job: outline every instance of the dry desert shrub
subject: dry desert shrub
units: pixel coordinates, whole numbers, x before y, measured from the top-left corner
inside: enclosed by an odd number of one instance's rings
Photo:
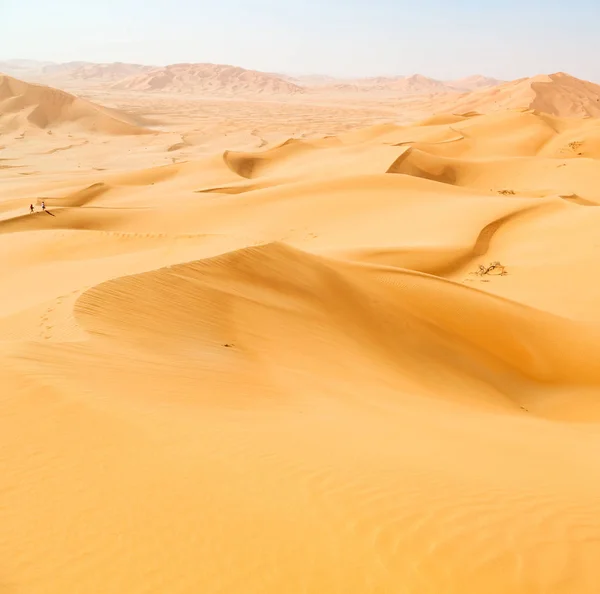
[[[489,266],[480,265],[477,271],[470,273],[475,275],[482,276],[492,274],[498,274],[502,276],[508,274],[506,271],[505,266],[498,261],[493,261],[495,262],[491,262]]]

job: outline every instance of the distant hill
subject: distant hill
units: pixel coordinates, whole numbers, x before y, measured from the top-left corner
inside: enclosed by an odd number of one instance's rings
[[[41,82],[51,84],[58,84],[73,81],[106,82],[117,81],[130,76],[148,71],[155,67],[136,64],[119,63],[96,63],[77,61],[62,63],[44,62],[29,60],[8,60],[0,63],[0,72],[30,82]]]
[[[402,95],[415,95],[445,93],[450,90],[443,82],[418,74],[409,76],[375,77],[348,79],[337,79],[330,77],[299,77],[298,80],[314,90],[322,92],[333,92],[342,93],[346,92],[357,93],[390,93]]]
[[[448,92],[448,87],[441,81],[418,74],[392,78],[386,78],[380,77],[373,79],[365,79],[368,81],[373,81],[375,87],[381,87],[398,92],[402,94],[420,94],[441,93]]]
[[[305,92],[304,88],[290,81],[275,75],[228,65],[208,64],[176,64],[164,67],[154,68],[144,73],[123,79],[115,84],[113,88],[140,91],[155,91],[175,93],[206,94],[279,94],[287,95],[300,94]]]
[[[300,76],[291,78],[295,83],[312,88],[317,91],[349,92],[360,93],[393,93],[401,95],[430,95],[450,93],[463,93],[479,88],[494,86],[503,82],[492,78],[476,75],[457,80],[443,81],[435,79],[418,74],[408,76],[374,77],[347,79],[338,79],[327,76]]]
[[[465,92],[502,83],[495,79],[479,75],[452,81],[441,81],[418,74],[406,76],[388,76],[353,78],[338,78],[327,75],[303,75],[293,76],[279,73],[263,72],[228,65],[203,63],[175,64],[162,67],[118,62],[112,63],[95,63],[79,61],[59,63],[24,60],[11,60],[0,63],[0,72],[32,82],[39,82],[67,88],[74,87],[111,85],[114,89],[197,94],[268,94],[285,95],[307,93],[375,93],[409,95],[432,95],[451,92]]]
[[[48,66],[52,66],[53,62],[48,62],[29,60],[16,59],[12,60],[0,61],[0,72],[14,77],[27,79],[32,78],[38,78],[42,73],[44,68]]]
[[[59,63],[52,63],[45,66],[41,69],[40,74],[41,76],[50,77],[54,77],[69,76],[74,71],[90,64],[91,63],[80,61],[73,61],[75,62]]]
[[[559,116],[600,116],[600,86],[560,72],[506,82],[480,74],[452,80],[439,80],[419,74],[354,78],[341,78],[325,75],[290,75],[257,71],[229,65],[204,63],[186,63],[161,66],[121,63],[94,63],[78,61],[61,63],[27,60],[8,60],[0,63],[0,71],[21,80],[77,90],[90,86],[126,91],[154,92],[216,96],[260,96],[345,95],[399,97],[422,96],[443,112],[489,111],[514,108],[534,109]]]
[[[95,80],[104,82],[111,81],[116,82],[132,76],[143,74],[150,71],[155,67],[136,64],[118,63],[102,63],[98,64],[92,63],[88,63],[78,64],[71,68],[67,69],[65,73],[70,78],[74,80]]]
[[[504,83],[504,81],[480,75],[471,76],[453,80],[445,81],[445,83],[448,87],[464,91],[470,91],[482,88],[490,88]]]

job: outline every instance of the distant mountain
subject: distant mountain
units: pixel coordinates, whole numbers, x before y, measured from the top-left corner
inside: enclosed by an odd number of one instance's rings
[[[352,92],[356,93],[377,92],[398,93],[404,95],[417,95],[456,92],[464,93],[475,89],[495,86],[504,82],[496,79],[480,75],[471,76],[456,80],[442,81],[419,74],[415,74],[408,76],[380,76],[353,78],[343,78],[322,74],[302,74],[298,75],[284,74],[277,72],[265,72],[261,74],[289,82],[310,92]],[[211,67],[228,68],[234,67],[221,65],[210,65]],[[207,65],[194,65],[190,64],[185,67]],[[130,85],[130,81],[126,81],[126,85]],[[165,68],[171,69],[173,67],[169,66]],[[119,83],[119,87],[124,86]]]
[[[39,82],[53,84],[64,84],[74,81],[96,83],[116,82],[130,76],[146,72],[156,67],[116,62],[117,63],[95,63],[80,61],[76,61],[64,63],[42,62],[27,60],[10,60],[5,62],[0,62],[0,72],[32,82]]]
[[[51,63],[45,66],[41,70],[41,75],[48,77],[49,76],[68,76],[74,71],[78,69],[86,66],[90,64],[89,62],[79,61],[72,61],[74,62],[60,63]]]
[[[402,77],[391,83],[390,88],[406,94],[419,94],[442,93],[448,91],[448,87],[441,81],[418,74],[415,74],[410,76]]]
[[[10,59],[12,60],[0,61],[0,67],[7,69],[24,70],[37,70],[42,68],[45,66],[53,64],[53,62],[49,62],[39,61],[24,59]]]
[[[313,86],[332,85],[341,82],[339,78],[327,75],[304,75],[292,76],[279,74],[278,76],[286,80],[288,80],[300,86],[305,86],[309,87]]]
[[[481,88],[488,88],[500,85],[507,81],[500,80],[480,75],[472,75],[474,76],[465,77],[460,79],[445,81],[445,84],[449,87],[464,91],[472,91]]]
[[[132,76],[140,75],[152,71],[155,67],[146,65],[122,63],[119,62],[115,63],[103,63],[99,64],[91,63],[87,63],[81,64],[68,70],[68,77],[74,80],[83,80],[112,81],[116,82]]]
[[[117,89],[143,91],[156,91],[172,93],[207,94],[280,94],[287,95],[300,94],[305,92],[304,88],[277,75],[226,65],[199,63],[201,64],[175,64],[164,67],[153,68],[144,73],[126,78],[116,83],[113,88]]]
[[[342,79],[324,75],[313,75],[285,77],[289,80],[299,85],[308,87],[318,91],[369,93],[377,92],[382,93],[396,93],[402,95],[427,95],[449,93],[464,93],[480,88],[488,88],[502,83],[502,81],[480,75],[476,75],[455,80],[442,81],[418,74],[406,76],[385,76]]]
[[[300,84],[303,84],[317,92],[352,93],[381,93],[403,95],[427,95],[445,93],[456,90],[447,86],[444,82],[418,74],[408,76],[372,77],[349,79],[337,79],[330,77],[297,77],[293,79]]]
[[[426,96],[454,111],[485,111],[515,107],[526,107],[560,115],[599,115],[598,86],[563,73],[544,75],[507,82],[482,75],[475,75],[453,80],[438,80],[420,74],[353,78],[341,78],[325,75],[291,75],[256,71],[229,65],[204,63],[174,64],[163,67],[123,63],[95,63],[79,61],[60,63],[29,60],[7,60],[0,63],[0,72],[31,82],[39,82],[59,87],[80,89],[89,86],[102,86],[107,89],[217,96],[272,95],[276,96],[346,94],[381,96]]]
[[[11,59],[13,60],[0,61],[0,73],[21,78],[37,77],[42,73],[44,68],[52,65],[52,62],[48,62],[20,59]]]

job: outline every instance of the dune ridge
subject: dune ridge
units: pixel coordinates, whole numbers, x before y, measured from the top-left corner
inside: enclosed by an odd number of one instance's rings
[[[563,117],[579,117],[583,118],[600,116],[600,85],[579,79],[568,74],[559,72],[553,74],[537,76],[504,83],[489,89],[485,88],[466,95],[452,103],[450,109],[457,113],[461,111],[481,111],[485,112],[519,108],[531,109],[552,115]]]

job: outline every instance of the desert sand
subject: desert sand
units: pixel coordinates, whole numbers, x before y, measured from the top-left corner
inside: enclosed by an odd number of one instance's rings
[[[0,436],[0,592],[14,594],[197,594],[597,594],[600,590],[600,284],[596,277],[600,251],[600,120],[592,115],[592,84],[564,77],[506,83],[524,90],[509,106],[496,104],[510,92],[470,80],[476,91],[391,101],[294,92],[288,99],[190,98],[164,89],[157,94],[116,84],[103,68],[107,83],[80,96],[0,76]]]

